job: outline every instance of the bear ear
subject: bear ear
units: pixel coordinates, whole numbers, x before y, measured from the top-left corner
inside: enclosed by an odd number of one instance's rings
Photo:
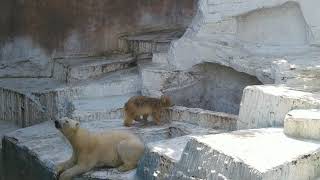
[[[75,126],[76,124],[76,128],[79,128],[80,127],[80,123],[78,122],[76,122]]]

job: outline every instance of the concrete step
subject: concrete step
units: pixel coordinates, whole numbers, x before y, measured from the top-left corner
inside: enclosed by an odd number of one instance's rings
[[[0,124],[0,141],[1,139],[0,146],[0,180],[4,180],[3,173],[4,173],[3,170],[4,166],[3,168],[2,152],[2,139],[4,135],[10,132],[12,132],[20,128],[15,124],[13,122],[3,121],[1,119]]]
[[[130,94],[121,95],[115,96],[111,96],[94,98],[80,99],[72,101],[73,106],[74,110],[72,116],[74,118],[79,120],[80,121],[85,121],[100,120],[107,119],[122,118],[123,114],[122,109],[125,103],[133,96],[140,95],[137,93],[132,93]]]
[[[84,98],[84,99],[101,97],[112,96],[116,96],[120,95],[140,92],[141,88],[141,82],[140,78],[139,73],[136,67],[132,68],[115,72],[99,77],[73,84],[74,85],[67,86],[60,88],[54,90],[58,92],[58,96],[72,100]]]
[[[289,136],[297,138],[311,139],[320,141],[320,131],[319,133],[320,125],[320,109],[297,109],[289,112],[286,116],[284,120],[284,133]]]
[[[143,179],[153,180],[154,179],[168,179],[169,175],[170,175],[173,168],[178,161],[179,161],[186,144],[192,138],[189,136],[176,137],[177,138],[150,143],[147,146],[146,151],[139,164],[137,168],[137,175]]]
[[[195,132],[190,135],[183,136],[172,139],[165,140],[154,142],[149,143],[147,146],[146,151],[139,164],[137,168],[137,174],[141,179],[156,180],[169,179],[172,173],[173,169],[179,161],[186,146],[189,140],[194,136],[201,134],[216,134],[221,133],[224,131],[214,130],[207,130],[203,129],[202,131]],[[198,129],[200,128],[195,128]]]
[[[240,106],[239,119],[237,122],[237,128],[240,129],[263,128],[270,127],[283,127],[286,114],[291,110],[296,109],[315,109],[320,108],[320,95],[315,94],[307,92],[291,90],[290,88],[278,85],[262,85],[260,86],[249,86],[244,89],[241,104]]]
[[[53,77],[58,80],[69,83],[72,83],[87,79],[90,79],[108,73],[113,72],[131,67],[135,66],[135,58],[132,57],[131,54],[113,54],[113,55],[97,57],[72,57],[57,59],[55,60],[54,65]]]
[[[226,179],[249,180],[268,180],[275,179],[290,180],[313,179],[319,176],[320,168],[319,163],[320,153],[319,149],[320,145],[320,141],[306,141],[290,138],[286,136],[281,128],[270,128],[266,129],[256,129],[237,131],[215,135],[208,135],[200,137],[196,137],[188,142],[180,160],[174,169],[170,179]]]
[[[204,110],[199,108],[189,108],[181,106],[174,106],[165,111],[164,119],[170,119],[171,121],[184,122],[196,125],[203,128],[213,129],[220,130],[231,131],[236,130],[236,125],[238,117],[238,116],[231,114],[221,112],[217,112],[208,110]]]
[[[184,31],[175,29],[173,30],[168,30],[156,31],[140,33],[133,35],[127,35],[120,38],[120,49],[126,49],[126,50],[134,53],[135,54],[148,53],[163,52],[167,52],[170,46],[171,41],[178,39],[183,35]]]
[[[58,131],[54,128],[54,124],[50,121],[26,128],[7,134],[4,139],[3,151],[5,168],[10,169],[10,171],[6,171],[6,177],[11,180],[22,179],[34,179],[51,180],[55,179],[56,172],[54,172],[54,168],[58,163],[67,159],[72,153],[70,148],[63,139]],[[87,128],[93,132],[97,132],[108,129],[126,129],[139,135],[145,143],[153,142],[180,137],[201,131],[203,133],[205,133],[203,128],[195,128],[195,126],[185,123],[174,122],[156,126],[152,122],[145,125],[146,124],[137,123],[133,126],[129,128],[122,126],[122,119],[115,119],[113,120],[106,120],[83,122],[81,123],[81,127]],[[127,174],[123,174],[113,169],[98,169],[77,178],[80,179],[111,179],[116,176],[120,179],[126,179],[135,175],[134,171]]]

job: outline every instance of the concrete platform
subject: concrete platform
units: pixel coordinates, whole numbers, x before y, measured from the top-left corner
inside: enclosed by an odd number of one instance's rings
[[[68,144],[63,140],[62,136],[54,127],[53,122],[47,122],[27,128],[20,129],[6,135],[3,141],[3,148],[6,177],[11,180],[17,180],[22,178],[26,180],[32,180],[37,179],[48,180],[55,179],[54,167],[58,163],[67,159],[71,154],[71,150]],[[208,133],[208,130],[192,125],[185,123],[174,122],[160,126],[155,126],[152,121],[151,123],[146,125],[137,123],[132,127],[129,128],[122,126],[122,120],[120,119],[82,122],[81,126],[87,128],[91,131],[96,132],[107,129],[126,129],[138,134],[142,139],[146,143],[154,142],[174,138],[191,134],[199,134]],[[105,171],[101,170],[89,172],[89,173],[77,179],[110,179],[110,177],[115,177],[126,179],[128,175],[124,174],[119,175],[119,172],[109,169]]]
[[[238,117],[237,115],[230,114],[221,112],[217,112],[208,110],[204,110],[199,108],[189,108],[181,106],[175,106],[170,108],[170,109],[166,111],[166,115],[163,117],[173,121],[184,122],[185,122],[196,125],[200,127],[212,129],[219,129],[229,131],[235,130]]]
[[[290,88],[276,85],[263,85],[261,86],[249,86],[245,88],[243,94],[240,108],[239,119],[237,123],[237,128],[240,129],[261,128],[272,127],[283,127],[286,114],[291,110],[296,109],[305,109],[320,108],[320,98],[319,94],[312,93],[292,90]]]
[[[191,138],[190,136],[177,137],[177,138],[150,143],[148,145],[145,153],[141,160],[137,169],[137,173],[140,178],[149,180],[158,179],[168,179],[174,166],[180,159],[182,152],[185,147],[187,143]]]
[[[130,93],[132,94],[128,94],[116,96],[112,96],[95,98],[83,99],[73,100],[72,102],[74,110],[72,114],[72,117],[82,121],[100,120],[107,119],[122,118],[123,116],[122,110],[125,103],[133,96],[141,95],[138,93]]]
[[[320,140],[320,130],[319,132],[320,126],[320,110],[318,109],[307,109],[303,110],[299,109],[301,110],[293,110],[288,113],[285,118],[284,123],[284,132],[286,135],[298,138],[312,139],[316,140]]]
[[[133,93],[139,92],[141,89],[141,84],[138,69],[134,67],[134,68],[127,69],[112,73],[106,75],[98,78],[94,78],[89,80],[85,80],[77,83],[53,90],[58,93],[58,96],[72,100],[87,98],[95,98],[99,97],[114,96]]]
[[[266,129],[256,129],[237,131],[214,135],[208,135],[201,137],[196,137],[188,143],[179,162],[172,173],[171,179],[223,179],[252,180],[274,180],[278,179],[285,180],[291,180],[312,179],[320,175],[320,141],[303,141],[287,137],[281,128],[268,128]]]
[[[167,29],[169,30],[155,31],[140,33],[132,35],[127,35],[120,38],[120,48],[122,49],[126,49],[136,54],[147,53],[162,52],[166,52],[169,50],[170,44],[171,41],[179,38],[183,35],[184,31],[177,29]]]
[[[92,57],[73,57],[58,59],[55,60],[54,70],[53,73],[53,77],[58,80],[69,83],[71,83],[86,79],[89,79],[100,76],[104,74],[124,69],[131,67],[135,65],[135,58],[132,57],[131,54],[113,54],[108,56]]]

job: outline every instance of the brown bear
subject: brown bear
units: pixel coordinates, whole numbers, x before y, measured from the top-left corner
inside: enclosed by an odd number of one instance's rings
[[[131,126],[133,122],[133,120],[139,120],[140,116],[143,116],[143,120],[147,120],[148,116],[151,115],[156,123],[156,124],[160,124],[160,118],[161,110],[164,108],[172,106],[171,99],[167,96],[161,96],[159,100],[159,98],[155,98],[143,96],[134,96],[127,101],[124,106],[124,125],[127,126]]]

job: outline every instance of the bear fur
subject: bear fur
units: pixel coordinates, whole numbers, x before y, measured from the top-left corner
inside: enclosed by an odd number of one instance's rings
[[[109,131],[97,133],[92,133],[87,130],[80,127],[80,123],[74,120],[67,118],[62,118],[62,119],[55,121],[55,126],[66,138],[71,144],[73,151],[72,157],[67,161],[62,163],[57,166],[57,171],[60,175],[59,180],[69,180],[73,177],[84,173],[96,167],[117,167],[119,171],[127,171],[136,168],[138,162],[144,151],[144,144],[139,138],[130,132],[123,131]]]
[[[161,96],[159,100],[159,98],[155,98],[144,96],[134,96],[127,101],[124,106],[124,125],[127,126],[131,126],[133,122],[133,120],[139,121],[141,115],[142,117],[143,115],[143,120],[147,120],[148,116],[151,115],[153,119],[156,123],[158,126],[160,123],[160,117],[162,109],[165,108],[172,106],[172,103],[170,97],[166,96]]]

